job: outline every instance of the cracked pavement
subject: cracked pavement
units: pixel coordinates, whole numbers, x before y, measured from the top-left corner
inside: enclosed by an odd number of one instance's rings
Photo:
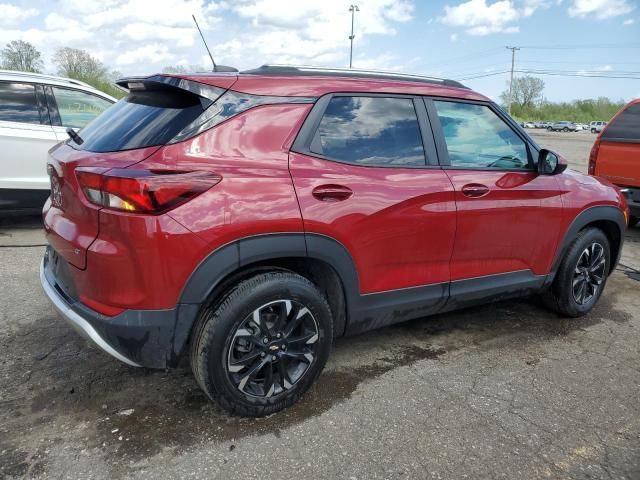
[[[603,296],[592,314],[580,319],[565,319],[545,309],[536,298],[502,302],[422,319],[337,341],[325,373],[300,403],[285,411],[262,419],[228,418],[200,392],[186,362],[177,370],[159,371],[130,368],[87,344],[55,314],[41,291],[37,274],[44,243],[36,220],[0,219],[0,478],[197,478],[218,479],[280,477],[366,479],[425,478],[487,478],[640,479],[640,227],[627,232],[622,265],[610,278]]]

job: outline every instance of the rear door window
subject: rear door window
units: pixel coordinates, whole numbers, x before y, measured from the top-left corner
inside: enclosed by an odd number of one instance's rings
[[[71,89],[57,87],[53,86],[52,89],[56,102],[61,120],[62,126],[67,127],[81,128],[85,126],[105,110],[112,105],[112,102],[94,95],[80,91]]]
[[[499,169],[529,169],[528,151],[525,142],[492,110],[488,106],[449,101],[434,101],[447,147],[450,165],[457,168],[476,169],[494,168]]]
[[[412,98],[349,96],[334,96],[329,102],[310,146],[310,151],[330,159],[353,164],[375,166],[425,166],[425,156],[421,134]]]
[[[636,142],[640,141],[640,103],[637,103],[628,107],[611,122],[603,132],[602,137],[605,140],[632,141]]]
[[[79,134],[84,141],[79,148],[95,152],[119,151],[166,144],[182,130],[201,115],[204,109],[199,96],[184,90],[176,89],[133,91],[103,112],[100,116],[81,130]]]
[[[36,124],[41,124],[41,119],[36,96],[36,89],[35,85],[29,84],[0,82],[0,121]]]

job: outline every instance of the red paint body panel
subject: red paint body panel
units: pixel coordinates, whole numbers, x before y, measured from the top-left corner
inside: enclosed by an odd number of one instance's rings
[[[115,153],[96,154],[61,146],[52,149],[50,162],[64,181],[62,210],[47,203],[43,214],[49,243],[74,266],[71,273],[80,297],[94,305],[104,305],[103,313],[120,309],[173,309],[189,277],[205,257],[223,245],[249,236],[281,232],[311,232],[326,235],[345,245],[355,262],[361,294],[380,292],[526,269],[540,275],[548,273],[559,243],[574,217],[590,205],[624,205],[624,200],[607,182],[570,172],[552,177],[533,173],[444,170],[440,168],[390,168],[350,165],[290,152],[291,146],[312,105],[308,104],[261,105],[247,110],[188,140],[176,144]],[[80,165],[123,169],[135,165],[136,169],[202,170],[214,172],[223,178],[216,186],[162,215],[141,215],[102,209],[88,202],[78,187],[73,170]],[[328,77],[270,77],[211,74],[181,77],[251,94],[286,96],[318,96],[337,91],[416,94],[487,100],[483,96],[466,89],[412,82]],[[471,183],[485,185],[490,189],[484,197],[466,198],[461,188]]]
[[[603,177],[615,184],[624,187],[633,187],[640,188],[640,143],[619,141],[613,142],[603,138],[603,134],[615,123],[617,117],[621,115],[629,106],[640,104],[640,98],[630,102],[620,110],[600,133],[596,141],[600,143],[597,156],[595,160],[595,175]]]
[[[418,169],[357,166],[328,161],[291,152],[290,167],[304,221],[305,231],[323,234],[335,239],[344,245],[353,257],[358,271],[361,293],[372,293],[434,283],[448,282],[450,278],[449,266],[456,226],[455,206],[452,186],[442,169]],[[345,200],[329,202],[316,199],[311,192],[322,185],[339,185],[349,188],[354,194]]]
[[[86,252],[98,233],[98,207],[88,202],[80,189],[75,174],[75,168],[82,166],[93,166],[105,168],[126,168],[146,158],[160,147],[152,147],[135,150],[111,153],[95,153],[76,150],[65,144],[59,144],[50,149],[48,163],[54,168],[60,183],[63,200],[63,208],[53,207],[49,199],[44,208],[43,219],[46,236],[48,241],[65,260],[83,270],[86,265]]]
[[[294,76],[278,76],[240,75],[232,86],[232,90],[244,93],[257,95],[294,96],[317,97],[334,92],[360,92],[428,95],[487,101],[489,99],[469,89],[448,86],[435,83],[434,84],[395,80],[369,79],[311,76],[298,77]],[[220,77],[196,76],[186,78],[212,85],[221,86]]]
[[[187,141],[159,148],[121,152],[123,163],[109,162],[100,156],[115,158],[112,154],[83,153],[97,160],[93,165],[107,165],[120,168],[135,164],[136,169],[210,170],[222,176],[222,181],[208,191],[167,213],[159,216],[133,214],[101,209],[87,202],[81,191],[66,192],[65,196],[82,203],[83,211],[92,216],[90,221],[80,221],[79,215],[65,220],[72,231],[91,230],[85,237],[71,237],[67,242],[71,250],[84,240],[88,249],[86,270],[71,269],[79,295],[104,305],[132,309],[156,309],[173,308],[189,276],[207,255],[226,243],[245,237],[263,233],[303,231],[301,216],[288,168],[288,152],[296,133],[311,107],[306,104],[283,104],[258,107],[237,116]],[[57,209],[46,207],[45,223],[51,225],[48,240],[60,254],[66,252],[60,236],[64,231]],[[60,164],[71,166],[76,151],[67,146],[57,155]]]
[[[562,190],[557,176],[541,176],[534,172],[477,171],[471,170],[446,170],[455,188],[458,223],[454,251],[451,261],[451,279],[456,280],[529,269],[539,276],[548,273],[556,251],[563,225]],[[489,193],[479,198],[469,198],[462,193],[462,188],[469,184],[480,184],[489,188]]]

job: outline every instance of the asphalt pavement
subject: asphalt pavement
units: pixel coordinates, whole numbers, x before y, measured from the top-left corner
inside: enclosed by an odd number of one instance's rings
[[[565,319],[545,309],[536,298],[502,302],[410,322],[336,341],[330,361],[318,384],[295,407],[263,419],[228,418],[200,392],[186,362],[177,370],[159,371],[131,368],[89,346],[59,318],[40,290],[37,270],[44,250],[38,219],[0,219],[0,478],[193,478],[220,479],[305,478],[320,479],[509,478],[640,479],[640,228],[627,232],[622,265],[610,278],[602,299],[592,313],[581,319]],[[581,151],[590,149],[588,132],[572,134],[577,140],[544,134],[536,138],[563,154],[563,144],[571,145],[571,163],[580,169]]]

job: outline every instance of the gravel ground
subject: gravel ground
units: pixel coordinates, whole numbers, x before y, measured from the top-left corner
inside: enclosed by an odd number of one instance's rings
[[[328,368],[302,402],[284,412],[262,419],[228,418],[207,401],[194,382],[187,364],[169,372],[131,368],[92,348],[58,318],[40,290],[37,271],[43,248],[37,220],[0,222],[0,478],[199,478],[216,479],[280,477],[365,479],[388,478],[592,478],[640,479],[640,228],[628,232],[622,265],[612,276],[598,307],[585,318],[570,321],[547,311],[534,299],[504,302],[428,318],[337,341]],[[594,137],[587,134],[543,134],[537,140],[569,158],[578,168]]]

